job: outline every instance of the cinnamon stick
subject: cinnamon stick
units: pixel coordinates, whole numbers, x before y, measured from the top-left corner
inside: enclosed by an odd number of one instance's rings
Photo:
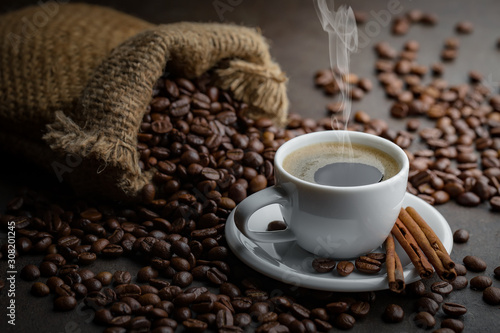
[[[401,262],[395,250],[395,245],[394,240],[392,235],[389,235],[386,240],[385,244],[386,252],[386,265],[388,281],[389,288],[392,292],[401,293],[405,288],[405,284],[403,270]]]
[[[454,269],[449,270],[445,268],[441,260],[435,250],[434,250],[426,236],[420,228],[419,226],[408,213],[405,209],[401,208],[399,216],[400,221],[406,226],[408,230],[412,235],[423,252],[436,271],[438,275],[442,280],[449,281],[453,281],[456,277],[456,273]]]
[[[423,232],[427,238],[430,244],[442,262],[445,269],[451,270],[455,267],[455,263],[453,261],[450,257],[446,249],[440,240],[437,236],[432,229],[413,207],[407,207],[406,210],[408,213],[418,225]]]
[[[434,271],[433,267],[429,262],[420,248],[412,235],[403,223],[398,218],[394,226],[393,225],[392,233],[401,245],[407,254],[422,279],[427,279],[431,277]]]

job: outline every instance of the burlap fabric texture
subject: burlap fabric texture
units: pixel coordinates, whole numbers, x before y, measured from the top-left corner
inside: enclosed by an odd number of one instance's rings
[[[142,173],[138,165],[137,135],[143,115],[152,97],[152,88],[167,66],[169,71],[190,78],[196,77],[213,68],[219,88],[230,90],[235,98],[248,104],[250,116],[268,116],[281,126],[285,123],[288,104],[286,93],[286,77],[270,56],[268,44],[257,30],[234,25],[184,22],[164,25],[155,25],[108,8],[84,4],[52,4],[51,8],[36,6],[0,16],[0,144],[4,150],[20,152],[32,160],[64,176],[79,194],[109,197],[120,200],[137,198],[143,186],[151,180],[153,171]],[[43,10],[48,18],[42,23],[39,18]]]

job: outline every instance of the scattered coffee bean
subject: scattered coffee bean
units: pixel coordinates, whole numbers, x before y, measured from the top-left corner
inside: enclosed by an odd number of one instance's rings
[[[268,224],[267,230],[270,231],[285,230],[287,227],[286,223],[285,223],[282,221],[273,221]]]
[[[471,279],[470,282],[470,288],[473,290],[483,290],[491,286],[493,282],[491,278],[487,276],[485,276],[479,275],[481,276],[476,276]]]
[[[467,308],[464,306],[460,304],[452,303],[447,303],[449,302],[442,304],[442,310],[448,315],[454,317],[462,316],[463,315],[467,312]]]
[[[500,303],[500,288],[490,286],[483,291],[483,300],[487,303],[491,305],[499,305]]]
[[[455,333],[459,333],[463,331],[464,329],[464,323],[461,321],[457,319],[451,318],[446,318],[441,321],[441,327],[444,328],[448,328],[454,331]]]
[[[30,264],[28,265],[27,265],[22,269],[20,274],[22,279],[28,281],[33,281],[39,278],[40,276],[40,271],[38,267],[34,265]]]
[[[50,293],[50,289],[49,288],[46,284],[40,282],[36,282],[32,285],[31,290],[31,294],[33,294],[35,296],[41,297],[46,296]]]
[[[394,304],[389,304],[385,309],[382,315],[382,318],[385,322],[390,323],[398,323],[403,321],[404,317],[404,311],[401,307],[401,306]]]
[[[482,272],[486,270],[487,266],[487,264],[480,258],[476,256],[468,256],[464,257],[463,262],[467,270],[474,272]]]
[[[77,303],[76,299],[74,297],[70,296],[63,296],[56,298],[54,302],[54,309],[60,311],[68,311],[72,310],[76,307]]]
[[[414,317],[414,321],[416,325],[416,326],[424,329],[428,329],[434,327],[436,323],[435,319],[430,313],[426,312],[420,312]]]
[[[415,305],[416,312],[420,312],[424,311],[430,313],[431,315],[435,315],[439,309],[439,305],[437,302],[430,298],[426,297],[421,297],[423,298],[418,299]]]
[[[434,282],[431,286],[431,290],[436,293],[443,295],[447,295],[453,291],[453,286],[449,283],[445,281],[437,281],[439,282]]]
[[[457,276],[455,280],[451,282],[452,287],[453,285],[453,290],[460,290],[466,288],[468,284],[468,279],[464,276],[459,276],[461,275]]]
[[[455,231],[453,235],[453,239],[455,243],[465,243],[468,241],[469,237],[469,233],[467,230],[461,229],[459,229]]]
[[[495,268],[494,271],[495,278],[500,279],[500,266],[499,266]]]

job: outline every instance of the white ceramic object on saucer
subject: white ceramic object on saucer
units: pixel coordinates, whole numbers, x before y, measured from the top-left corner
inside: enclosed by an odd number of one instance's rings
[[[225,231],[227,243],[235,255],[247,265],[265,275],[280,281],[299,287],[330,291],[371,291],[388,289],[385,267],[379,273],[371,275],[359,273],[355,271],[347,277],[341,277],[335,271],[328,273],[318,273],[313,270],[312,263],[315,256],[298,246],[295,241],[279,243],[267,243],[250,240],[237,229],[234,222],[233,211],[227,219]],[[414,195],[407,193],[403,201],[403,207],[412,206],[426,221],[440,239],[449,253],[451,253],[453,242],[452,232],[445,218],[433,207]],[[263,231],[267,228],[268,223],[275,220],[282,220],[282,216],[278,205],[271,205],[263,208],[254,213],[249,222],[250,227],[254,230]],[[398,254],[401,259],[404,269],[405,283],[411,283],[420,279],[418,273],[403,250],[396,241]],[[384,248],[380,247],[373,252],[385,252]]]

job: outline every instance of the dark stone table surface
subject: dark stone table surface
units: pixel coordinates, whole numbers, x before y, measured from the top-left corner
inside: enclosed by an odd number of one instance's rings
[[[380,1],[359,0],[347,2],[355,9],[367,12],[371,30],[367,32],[368,23],[359,27],[366,35],[370,35],[367,45],[351,58],[352,72],[372,80],[375,88],[360,101],[354,103],[353,110],[364,110],[373,118],[383,118],[395,129],[404,129],[405,121],[391,119],[388,112],[391,103],[376,82],[373,66],[375,59],[373,44],[386,39],[398,49],[409,39],[416,39],[422,47],[417,56],[419,63],[427,65],[439,60],[439,55],[444,39],[455,35],[454,25],[461,20],[470,20],[475,26],[473,34],[458,36],[461,43],[458,58],[445,66],[444,78],[453,84],[467,82],[467,71],[474,69],[484,74],[497,91],[500,80],[500,50],[495,47],[500,35],[500,2],[495,0],[472,1],[434,0],[402,0]],[[332,100],[313,86],[314,71],[329,67],[328,42],[327,35],[322,31],[311,1],[301,0],[276,1],[254,0],[215,0],[203,1],[185,0],[181,1],[161,0],[152,1],[108,0],[91,2],[107,5],[156,23],[167,23],[180,21],[229,22],[259,27],[270,42],[272,55],[289,77],[290,111],[316,119],[326,116],[325,105]],[[18,277],[16,283],[16,328],[6,324],[7,295],[5,289],[0,296],[0,332],[100,332],[100,327],[92,324],[92,311],[81,309],[67,313],[53,313],[50,297],[38,299],[29,295],[30,283],[24,282]],[[449,223],[453,231],[462,227],[470,231],[470,240],[465,244],[455,244],[451,255],[454,260],[461,262],[464,256],[471,254],[483,258],[488,264],[486,275],[493,276],[493,269],[500,265],[500,213],[491,213],[486,202],[475,208],[464,208],[452,202],[436,207]],[[354,332],[420,332],[413,322],[414,300],[385,291],[376,292],[376,299],[368,316],[355,324]],[[50,188],[56,185],[57,181],[53,175],[37,169],[27,161],[26,162],[1,152],[0,195],[0,207],[4,207],[16,188],[23,185]],[[468,288],[451,294],[447,300],[466,305],[469,311],[463,318],[467,332],[498,332],[500,324],[499,307],[486,305],[481,298],[481,293]],[[439,17],[439,23],[435,27],[412,26],[407,35],[396,37],[391,35],[388,23],[378,15],[394,2],[405,12],[413,7],[436,13]],[[401,324],[387,325],[379,317],[388,303],[402,304],[406,312],[405,320]],[[92,270],[105,269],[111,271],[126,268],[136,272],[141,263],[121,260],[93,263]],[[5,0],[0,3],[0,14],[29,4],[37,4],[36,0]],[[16,260],[18,269],[31,262],[39,262],[39,257],[26,256]],[[4,261],[0,261],[0,275],[3,279],[7,269]],[[444,315],[440,310],[436,317],[439,324]],[[225,11],[215,9],[221,4],[226,4]],[[0,236],[2,244],[7,238],[3,232]],[[494,279],[494,286],[500,287],[500,281]],[[469,279],[478,274],[467,273]]]

